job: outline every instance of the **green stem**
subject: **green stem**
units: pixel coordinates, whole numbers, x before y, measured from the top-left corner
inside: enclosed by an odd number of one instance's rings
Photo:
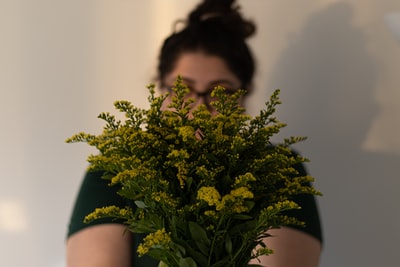
[[[239,250],[237,250],[237,251],[234,256],[233,256],[231,260],[231,264],[234,264],[231,266],[236,266],[234,265],[236,261],[236,260],[239,256],[239,254],[240,256],[242,252],[243,254],[243,249],[245,246],[243,245],[244,243],[243,241],[242,245]],[[248,244],[245,245],[248,246]],[[245,251],[248,249],[244,250]]]
[[[211,266],[211,261],[214,249],[215,243],[216,245],[216,239],[219,237],[216,235],[215,234],[211,244],[210,250],[210,254],[208,259],[208,263],[207,265],[208,267]],[[219,221],[215,232],[218,233],[220,228],[221,228],[222,223],[224,220],[224,216],[221,216],[220,220]],[[230,218],[228,221],[228,226],[229,224]]]

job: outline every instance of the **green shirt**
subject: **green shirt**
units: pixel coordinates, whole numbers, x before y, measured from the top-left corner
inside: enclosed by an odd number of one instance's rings
[[[85,228],[95,225],[107,223],[123,223],[112,219],[100,219],[88,224],[83,223],[84,217],[96,209],[96,208],[113,205],[121,207],[131,206],[129,202],[117,194],[118,186],[108,186],[109,181],[101,178],[102,172],[99,171],[95,172],[90,172],[86,173],[79,191],[72,214],[68,230],[68,236],[69,236]],[[308,195],[298,195],[294,200],[303,208],[299,210],[290,211],[289,215],[293,216],[306,223],[305,227],[294,227],[299,230],[309,234],[313,236],[322,242],[322,235],[320,222],[315,196],[306,194]],[[143,235],[134,234],[132,239],[133,245],[132,251],[133,255],[132,266],[158,267],[158,262],[148,256],[138,257],[136,250],[137,246],[141,242]],[[296,169],[300,172],[300,175],[305,175],[305,168],[300,164]]]

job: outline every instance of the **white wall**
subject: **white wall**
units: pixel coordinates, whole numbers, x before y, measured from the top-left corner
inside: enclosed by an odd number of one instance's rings
[[[86,165],[85,158],[92,151],[83,144],[66,145],[64,139],[79,131],[98,132],[103,124],[95,118],[102,111],[113,111],[112,102],[118,99],[127,99],[139,106],[145,106],[147,94],[145,87],[151,81],[161,40],[170,33],[173,20],[184,15],[198,1],[178,0],[118,0],[114,1],[98,0],[0,0],[0,112],[1,116],[0,145],[0,266],[64,267],[64,238],[71,208]],[[396,253],[400,238],[399,182],[398,165],[400,161],[400,107],[397,103],[400,99],[400,42],[385,24],[384,14],[400,11],[400,2],[396,0],[318,0],[286,1],[242,0],[243,10],[258,23],[258,35],[251,40],[259,66],[256,83],[258,90],[250,99],[249,111],[254,115],[275,87],[281,88],[283,104],[279,111],[279,118],[289,124],[283,135],[306,135],[310,139],[297,147],[303,154],[311,159],[308,169],[317,179],[315,184],[325,195],[319,199],[325,240],[321,267],[350,266],[394,266],[398,260]]]

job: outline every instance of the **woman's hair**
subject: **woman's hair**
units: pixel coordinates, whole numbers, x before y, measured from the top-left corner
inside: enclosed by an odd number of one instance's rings
[[[243,19],[239,11],[239,6],[234,4],[235,0],[203,0],[189,15],[182,30],[175,32],[164,41],[159,57],[158,74],[158,80],[162,82],[166,75],[173,70],[180,55],[185,52],[190,52],[201,51],[207,54],[220,57],[224,60],[231,72],[237,76],[241,82],[242,89],[249,90],[251,85],[255,69],[255,63],[251,51],[246,43],[246,39],[255,33],[255,25],[251,21]]]

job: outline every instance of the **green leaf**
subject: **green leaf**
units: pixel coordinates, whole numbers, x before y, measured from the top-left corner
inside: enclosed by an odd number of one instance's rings
[[[211,243],[210,239],[208,237],[206,232],[198,223],[191,221],[189,221],[189,229],[192,236],[196,240],[200,241],[208,245],[212,244]]]
[[[228,261],[229,263],[228,257],[226,257],[221,260],[217,262],[212,264],[211,267],[223,267],[228,265]]]
[[[211,242],[207,235],[206,231],[198,224],[196,222],[190,221],[188,225],[189,225],[189,230],[193,240],[198,248],[204,255],[208,255]]]
[[[155,230],[154,226],[151,226],[147,221],[141,222],[143,221],[139,222],[135,221],[136,222],[129,222],[129,223],[128,227],[131,232],[136,233],[147,233],[154,232]]]
[[[189,244],[189,243],[184,240],[175,238],[174,241],[174,243],[178,244],[184,248],[186,249],[186,255],[190,255],[195,261],[200,266],[207,266],[207,265],[208,257],[207,259],[208,254],[204,254],[200,252],[194,247],[190,245]]]
[[[247,232],[251,232],[253,230],[257,227],[257,222],[253,220],[249,221],[247,221],[243,223],[239,224],[236,225],[232,227],[229,231],[229,232],[231,235],[235,235]]]
[[[231,238],[229,234],[226,234],[225,239],[225,246],[226,252],[230,255],[232,255],[232,242]]]
[[[233,219],[242,220],[248,220],[253,219],[253,217],[249,215],[243,214],[235,214],[231,217],[233,217]]]
[[[146,209],[148,206],[142,201],[134,201],[135,205],[139,208],[142,209]]]
[[[179,267],[197,267],[197,265],[195,261],[191,257],[188,257],[180,259],[179,263]]]
[[[165,259],[166,252],[165,249],[153,248],[152,248],[145,254],[151,257],[160,261],[164,261]]]

